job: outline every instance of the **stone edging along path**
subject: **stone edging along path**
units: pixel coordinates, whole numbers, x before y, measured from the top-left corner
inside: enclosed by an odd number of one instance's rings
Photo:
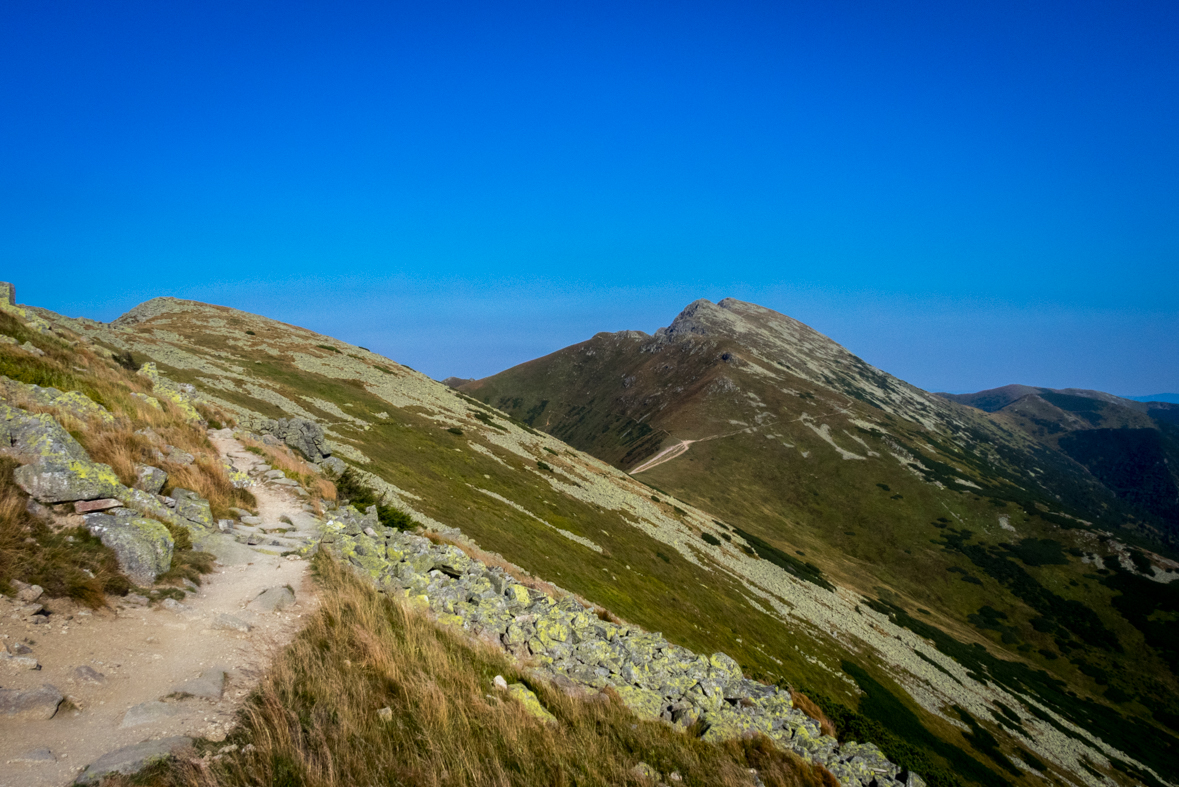
[[[364,516],[351,507],[342,507],[328,517],[320,545],[338,555],[385,592],[403,595],[427,606],[441,623],[458,626],[538,665],[540,674],[566,689],[592,691],[612,686],[627,706],[640,716],[656,717],[685,728],[697,722],[705,740],[717,741],[757,732],[811,762],[824,765],[846,787],[924,786],[923,779],[892,764],[874,744],[843,743],[821,733],[817,723],[792,705],[790,692],[743,678],[739,665],[725,653],[701,656],[636,627],[611,623],[570,595],[558,600],[543,592],[529,588],[498,567],[489,567],[450,544],[436,544],[426,537],[381,527],[372,508]]]

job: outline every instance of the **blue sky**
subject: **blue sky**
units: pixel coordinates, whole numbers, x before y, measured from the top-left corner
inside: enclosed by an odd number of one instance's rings
[[[312,328],[371,348],[436,377],[485,375],[607,330],[658,328],[696,297],[748,299],[801,319],[876,365],[927,389],[965,391],[1011,383],[1089,387],[1131,395],[1179,390],[1179,6],[1174,2],[376,3],[64,2],[9,0],[0,7],[0,275],[16,283],[20,301],[105,320],[156,294],[227,304]]]

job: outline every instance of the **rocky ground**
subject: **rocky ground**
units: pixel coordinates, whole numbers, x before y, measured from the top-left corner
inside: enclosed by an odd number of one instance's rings
[[[110,598],[109,607],[93,612],[68,601],[39,598],[35,587],[23,589],[20,599],[0,598],[0,641],[4,645],[0,667],[0,787],[33,787],[65,784],[80,776],[86,767],[114,751],[150,740],[167,747],[175,737],[223,738],[236,711],[273,656],[301,627],[300,619],[315,607],[315,591],[303,559],[282,555],[309,542],[317,522],[291,486],[271,480],[253,487],[260,516],[226,524],[227,532],[207,535],[200,546],[218,556],[217,568],[181,602],[150,603],[143,597]],[[263,479],[269,468],[225,431],[209,434],[217,450],[238,469]]]

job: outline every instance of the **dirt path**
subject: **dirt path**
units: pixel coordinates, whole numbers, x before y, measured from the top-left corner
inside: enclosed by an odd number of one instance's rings
[[[727,433],[719,434],[693,440],[684,440],[661,451],[653,457],[635,468],[629,471],[630,476],[653,468],[659,465],[683,455],[693,443],[702,442],[723,438],[763,428],[759,425],[748,427]],[[845,408],[836,410],[830,413],[819,416],[813,420],[820,420],[838,414],[845,414],[849,411]],[[801,421],[809,416],[805,414],[797,418],[791,419],[790,423]]]
[[[317,522],[291,488],[268,483],[255,486],[261,522],[256,528],[237,523],[231,533],[215,535],[205,547],[219,556],[215,572],[177,608],[147,607],[112,598],[110,608],[92,612],[65,600],[40,601],[52,612],[43,624],[28,623],[15,614],[16,604],[0,599],[0,641],[9,645],[24,643],[42,667],[35,671],[0,661],[0,685],[5,689],[33,689],[49,683],[68,699],[51,720],[37,721],[0,717],[0,787],[44,787],[69,784],[84,767],[111,750],[146,740],[178,735],[223,738],[237,708],[277,651],[302,627],[300,619],[314,609],[316,598],[305,560],[280,557],[280,553],[314,536]],[[222,698],[170,697],[184,683],[219,667],[227,676]],[[209,435],[217,449],[239,469],[258,472],[265,466],[229,435],[223,432]],[[275,613],[246,608],[263,590],[287,585],[295,591],[295,603]],[[297,529],[281,534],[262,531],[293,528],[278,519],[286,515]],[[40,761],[25,761],[30,751],[49,749]],[[148,717],[143,724],[123,726],[139,714]],[[129,714],[130,708],[163,700]],[[259,542],[251,547],[238,542],[237,538]],[[239,626],[220,616],[230,616],[245,625]],[[86,667],[101,678],[86,678]]]

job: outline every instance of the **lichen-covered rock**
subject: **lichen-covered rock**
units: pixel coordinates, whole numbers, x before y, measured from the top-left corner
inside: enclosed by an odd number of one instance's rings
[[[304,419],[294,418],[284,419],[268,420],[261,427],[262,433],[272,435],[303,454],[306,458],[314,462],[321,461],[332,454],[327,444],[323,429],[318,423]]]
[[[162,410],[162,406],[157,398],[138,392],[132,392],[131,396],[132,396],[142,401],[155,410]]]
[[[14,473],[14,478],[24,491],[41,503],[53,503],[116,497],[124,488],[112,469],[106,465],[81,460],[49,458],[18,468]]]
[[[0,402],[0,448],[9,449],[9,453],[36,459],[50,458],[89,461],[89,456],[81,445],[49,414],[31,414],[24,410]]]
[[[86,525],[89,531],[115,552],[121,571],[133,582],[141,586],[148,586],[154,583],[157,576],[170,570],[174,544],[174,540],[165,526],[157,521],[138,516],[126,509],[119,509],[119,514],[90,514],[85,517]]]
[[[507,686],[507,693],[519,702],[525,711],[530,715],[546,723],[557,724],[557,718],[543,706],[536,694],[521,683],[514,683]]]
[[[179,409],[187,420],[194,423],[202,420],[200,415],[191,402],[195,397],[195,389],[192,385],[175,383],[162,376],[153,362],[144,363],[138,373],[151,381],[153,385],[153,391],[159,398],[168,400]]]
[[[37,406],[54,408],[69,414],[83,422],[96,421],[103,424],[113,423],[114,418],[106,408],[96,403],[83,393],[77,391],[63,392],[55,388],[22,383],[5,377],[0,377],[0,394],[6,399],[22,399]]]
[[[222,463],[229,481],[234,488],[247,488],[255,484],[247,473],[237,468],[229,462],[223,461]]]
[[[704,657],[667,641],[662,635],[603,621],[571,595],[557,600],[521,584],[499,568],[489,569],[450,544],[436,544],[418,535],[392,530],[380,532],[349,506],[334,513],[324,527],[323,547],[334,550],[388,593],[432,611],[438,624],[459,626],[532,661],[535,671],[572,690],[613,687],[625,705],[642,718],[659,718],[683,728],[697,723],[705,740],[721,741],[758,733],[811,762],[830,765],[845,787],[895,785],[900,770],[876,749],[849,742],[843,745],[820,731],[818,724],[793,706],[789,691],[745,679],[737,662],[723,652]],[[536,698],[521,685],[519,699],[529,706]],[[547,712],[536,703],[538,717],[547,718]]]
[[[134,484],[134,488],[154,495],[159,493],[166,483],[168,477],[166,472],[156,467],[144,465],[136,465],[136,471],[137,479]]]
[[[190,490],[179,488],[172,489],[171,495],[176,501],[175,511],[176,515],[206,530],[215,529],[216,525],[208,501]]]

